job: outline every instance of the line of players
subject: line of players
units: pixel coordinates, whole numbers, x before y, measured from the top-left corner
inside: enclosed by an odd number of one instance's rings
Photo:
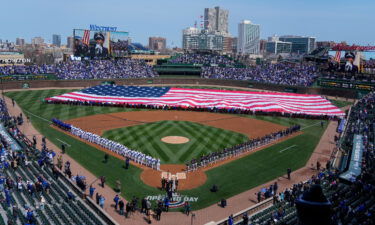
[[[98,145],[111,151],[124,157],[128,157],[129,158],[133,161],[139,164],[144,165],[156,170],[160,170],[160,159],[157,159],[138,151],[132,150],[121,144],[111,140],[109,140],[100,136],[73,126],[72,124],[71,127],[70,132],[74,135],[78,137],[88,141],[92,143],[98,144]]]
[[[228,148],[223,149],[222,151],[214,152],[208,154],[200,157],[196,159],[193,159],[186,164],[186,171],[193,171],[199,168],[211,165],[212,164],[224,160],[228,158],[235,157],[242,154],[252,150],[268,144],[275,141],[299,131],[301,126],[295,125],[283,130],[272,133],[259,138],[253,139],[241,144]]]

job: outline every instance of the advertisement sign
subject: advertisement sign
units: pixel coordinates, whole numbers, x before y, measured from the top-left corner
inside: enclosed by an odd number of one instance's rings
[[[172,208],[179,208],[184,206],[185,202],[188,202],[193,203],[198,201],[198,197],[192,197],[184,195],[181,195],[177,193],[173,193],[172,198],[170,201],[170,203],[169,207]],[[146,199],[150,201],[163,201],[166,197],[166,195],[156,195],[154,196],[147,196]]]
[[[348,181],[351,181],[361,174],[362,162],[362,155],[364,150],[363,139],[363,135],[359,135],[355,134],[353,140],[353,145],[349,167],[347,171],[340,175],[340,178],[344,179]]]

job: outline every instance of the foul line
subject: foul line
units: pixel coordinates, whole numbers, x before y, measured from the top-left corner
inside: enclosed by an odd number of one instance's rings
[[[287,150],[296,146],[298,145],[293,145],[291,146],[290,146],[286,148],[279,151],[279,153],[281,153]]]
[[[317,122],[317,123],[304,127],[299,130],[303,130],[313,126],[315,126],[321,123],[322,122]]]
[[[71,147],[71,145],[57,138],[56,139],[62,143],[67,145],[67,146]]]
[[[31,114],[33,116],[43,120],[49,123],[51,123],[51,121],[39,116],[34,114],[27,110],[23,110],[29,114]]]

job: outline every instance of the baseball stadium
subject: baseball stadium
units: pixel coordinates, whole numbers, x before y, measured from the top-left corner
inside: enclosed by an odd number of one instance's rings
[[[73,29],[74,44],[70,52],[59,62],[46,63],[30,62],[14,64],[0,57],[1,96],[0,101],[0,224],[63,225],[67,224],[88,225],[148,224],[171,225],[294,225],[375,224],[374,106],[375,46],[348,45],[343,43],[317,47],[297,56],[284,59],[285,55],[266,55],[252,59],[242,54],[227,54],[217,50],[183,49],[160,54],[151,48],[130,41],[128,32],[118,31],[114,28],[90,25],[90,29]],[[24,57],[20,50],[16,57]]]

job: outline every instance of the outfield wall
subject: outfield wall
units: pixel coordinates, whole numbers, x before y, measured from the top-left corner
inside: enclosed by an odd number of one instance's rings
[[[269,84],[244,81],[228,80],[210,79],[192,78],[194,79],[186,78],[142,78],[140,79],[114,79],[116,84],[123,85],[176,85],[176,84],[193,86],[196,85],[215,85],[233,87],[251,88],[265,90],[282,92],[289,91],[304,94],[312,94],[341,97],[355,99],[358,91],[349,89],[340,89],[316,87],[301,87]],[[107,80],[30,80],[28,81],[19,81],[3,82],[0,84],[2,90],[17,89],[24,88],[25,84],[28,84],[29,88],[63,88],[82,87],[86,87],[98,85]]]

